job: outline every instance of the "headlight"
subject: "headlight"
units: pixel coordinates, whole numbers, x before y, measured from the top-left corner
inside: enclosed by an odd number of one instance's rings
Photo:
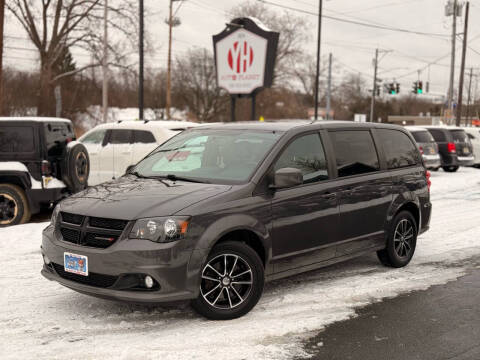
[[[50,225],[55,225],[56,221],[58,217],[58,215],[60,211],[60,210],[59,206],[56,206],[53,211],[52,214],[51,218]]]
[[[129,239],[140,239],[163,243],[178,240],[184,238],[189,224],[189,217],[165,217],[161,218],[152,218],[140,219],[136,221],[129,235]]]

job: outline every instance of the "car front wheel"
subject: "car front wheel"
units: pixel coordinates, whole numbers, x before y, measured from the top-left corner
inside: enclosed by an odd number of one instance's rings
[[[407,265],[411,260],[415,251],[417,235],[417,227],[415,219],[409,211],[401,211],[394,218],[390,232],[388,235],[387,244],[386,248],[377,252],[378,257],[381,263],[387,266],[399,268]]]
[[[241,317],[250,311],[257,303],[263,291],[264,281],[264,267],[257,253],[249,246],[239,242],[227,241],[214,247],[202,269],[201,275],[200,292],[198,298],[192,301],[192,307],[200,314],[211,320],[226,320]]]
[[[459,166],[444,166],[442,167],[445,172],[456,172],[459,168]]]

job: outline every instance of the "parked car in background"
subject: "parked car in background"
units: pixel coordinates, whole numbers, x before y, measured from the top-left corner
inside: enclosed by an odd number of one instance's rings
[[[41,208],[50,206],[63,198],[86,188],[89,174],[89,160],[86,148],[76,140],[71,121],[66,119],[30,117],[5,117],[0,119],[0,226],[6,226],[24,223],[29,221],[31,215],[39,212]]]
[[[438,146],[433,137],[427,129],[421,127],[415,126],[406,126],[405,128],[411,133],[417,144],[420,152],[422,154],[422,158],[427,169],[437,171],[441,166],[441,159],[438,150]]]
[[[480,167],[480,128],[476,127],[464,127],[466,128],[462,128],[466,133],[469,138],[472,145],[474,158],[474,165],[472,166],[479,167]]]
[[[462,128],[441,126],[424,126],[432,135],[438,145],[441,161],[442,168],[447,172],[454,172],[458,170],[459,166],[472,166],[474,163],[474,159],[472,151],[472,145],[468,137]]]
[[[376,251],[381,264],[397,268],[406,266],[414,255],[418,235],[428,230],[431,212],[429,171],[425,169],[414,138],[402,127],[383,124],[330,121],[309,122],[290,121],[272,123],[252,122],[201,126],[185,131],[166,142],[141,161],[126,175],[115,181],[89,188],[62,201],[54,211],[50,225],[44,230],[41,250],[44,262],[41,273],[47,278],[79,292],[113,300],[152,303],[191,300],[194,308],[207,318],[221,320],[236,318],[249,312],[261,297],[265,282],[308,271]]]
[[[90,175],[88,185],[93,186],[119,177],[124,174],[128,167],[135,164],[158,146],[173,136],[184,130],[199,125],[191,122],[169,121],[119,121],[117,122],[104,124],[97,126],[83,135],[79,140],[87,148],[90,158]]]

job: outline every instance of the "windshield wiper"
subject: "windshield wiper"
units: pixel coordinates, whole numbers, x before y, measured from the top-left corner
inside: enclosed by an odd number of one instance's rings
[[[208,183],[207,181],[191,178],[179,176],[172,174],[168,174],[164,176],[161,176],[161,178],[164,178],[173,181],[184,181],[196,183]]]

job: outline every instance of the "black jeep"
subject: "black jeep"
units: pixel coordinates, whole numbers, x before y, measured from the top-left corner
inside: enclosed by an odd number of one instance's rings
[[[0,227],[28,222],[31,215],[39,212],[42,207],[48,207],[70,194],[86,189],[89,172],[89,159],[87,150],[83,145],[77,142],[71,121],[66,119],[25,117],[0,118]]]

